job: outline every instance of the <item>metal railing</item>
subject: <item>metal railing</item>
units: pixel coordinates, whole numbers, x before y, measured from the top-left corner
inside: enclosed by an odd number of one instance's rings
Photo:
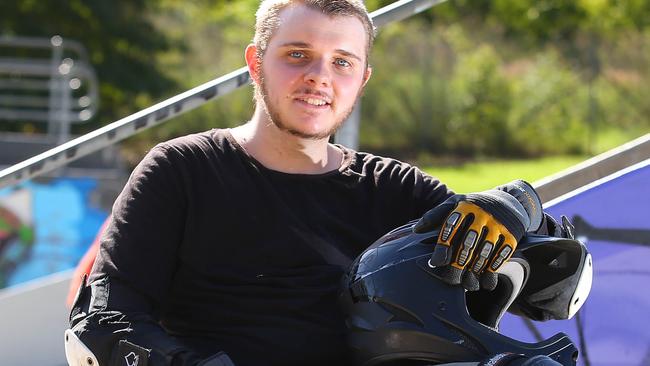
[[[118,142],[150,127],[154,126],[193,109],[249,83],[249,76],[245,66],[228,74],[208,82],[73,140],[19,163],[0,172],[0,189],[37,176],[62,166],[79,158]],[[625,167],[650,158],[650,133],[627,144],[592,158],[580,164],[534,183],[544,202],[568,192],[583,185],[611,174]],[[441,3],[446,0],[401,0],[370,13],[375,25],[380,28],[390,23],[404,19]]]
[[[88,121],[97,112],[98,98],[98,82],[93,68],[89,62],[87,52],[81,44],[73,40],[64,39],[60,36],[54,36],[48,39],[32,37],[2,36],[0,40],[0,48],[4,51],[11,49],[27,51],[28,57],[0,57],[0,119],[17,121],[22,120],[48,123],[48,131],[50,135],[57,136],[59,144],[69,140],[70,124]]]
[[[534,183],[534,187],[539,194],[543,202],[547,202],[564,194],[570,192],[587,184],[610,175],[624,168],[648,159],[650,159],[650,134],[647,134],[634,140],[584,161],[574,166],[542,179]]]

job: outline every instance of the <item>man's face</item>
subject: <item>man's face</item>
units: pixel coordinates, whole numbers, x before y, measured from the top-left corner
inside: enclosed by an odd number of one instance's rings
[[[361,21],[354,17],[329,17],[302,5],[293,5],[283,10],[280,15],[281,24],[272,36],[262,60],[258,84],[268,115],[277,127],[299,137],[313,139],[326,138],[335,132],[350,114],[371,72],[366,66],[366,36],[365,29]]]

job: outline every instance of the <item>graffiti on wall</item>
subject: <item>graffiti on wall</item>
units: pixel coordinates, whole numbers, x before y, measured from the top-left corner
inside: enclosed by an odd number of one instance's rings
[[[28,182],[16,188],[7,188],[0,191],[0,288],[14,285],[46,275],[69,269],[74,268],[92,241],[107,213],[93,204],[91,198],[92,193],[97,187],[97,180],[90,178],[57,178],[45,184]]]
[[[9,279],[20,263],[24,263],[29,257],[34,240],[34,232],[31,211],[31,192],[26,189],[11,192],[11,193],[0,200],[0,288],[5,287]]]

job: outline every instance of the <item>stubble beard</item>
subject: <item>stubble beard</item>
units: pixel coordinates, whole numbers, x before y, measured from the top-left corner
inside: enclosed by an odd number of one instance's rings
[[[256,88],[256,99],[262,98],[264,109],[271,122],[280,130],[291,134],[291,135],[305,139],[316,140],[329,139],[330,136],[334,135],[352,113],[363,91],[362,87],[357,94],[354,102],[349,109],[342,113],[340,118],[336,120],[334,124],[328,130],[314,133],[307,133],[288,126],[282,119],[281,115],[274,106],[270,98],[266,85],[264,73],[261,74],[261,75],[259,88]]]

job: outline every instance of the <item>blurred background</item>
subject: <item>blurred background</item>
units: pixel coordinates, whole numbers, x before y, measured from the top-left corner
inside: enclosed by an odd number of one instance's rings
[[[450,163],[501,158],[531,158],[595,154],[645,132],[649,127],[650,69],[649,62],[650,6],[647,1],[563,0],[458,0],[445,2],[421,14],[388,26],[380,33],[371,58],[374,73],[363,99],[360,148],[426,164]],[[257,0],[209,1],[140,0],[109,3],[101,0],[39,1],[3,1],[0,10],[0,35],[50,38],[55,35],[78,42],[87,50],[87,63],[95,69],[99,87],[97,112],[90,120],[72,125],[71,133],[78,136],[244,65],[243,48],[251,39]],[[140,160],[143,151],[155,143],[179,135],[211,128],[239,125],[252,115],[251,89],[244,89],[129,140],[120,149],[130,168]],[[46,133],[47,125],[38,121],[1,119],[1,131],[29,134]],[[28,48],[3,49],[6,57],[30,57]],[[392,2],[367,0],[370,11]]]
[[[413,162],[461,193],[485,189],[518,177],[533,182],[649,132],[650,125],[650,2],[641,0],[450,0],[406,20],[386,26],[379,34],[370,60],[374,70],[361,104],[359,149]],[[99,0],[11,0],[0,2],[0,168],[4,168],[243,66],[243,50],[252,38],[256,0],[218,1],[135,0],[110,2]],[[253,112],[252,88],[245,87],[56,171],[14,187],[0,189],[0,288],[14,286],[45,275],[72,269],[88,248],[132,168],[154,144],[174,137],[213,128],[236,126],[248,120]],[[369,11],[377,9],[393,1],[366,0]],[[50,83],[53,65],[61,77]],[[52,112],[70,111],[66,118]]]

